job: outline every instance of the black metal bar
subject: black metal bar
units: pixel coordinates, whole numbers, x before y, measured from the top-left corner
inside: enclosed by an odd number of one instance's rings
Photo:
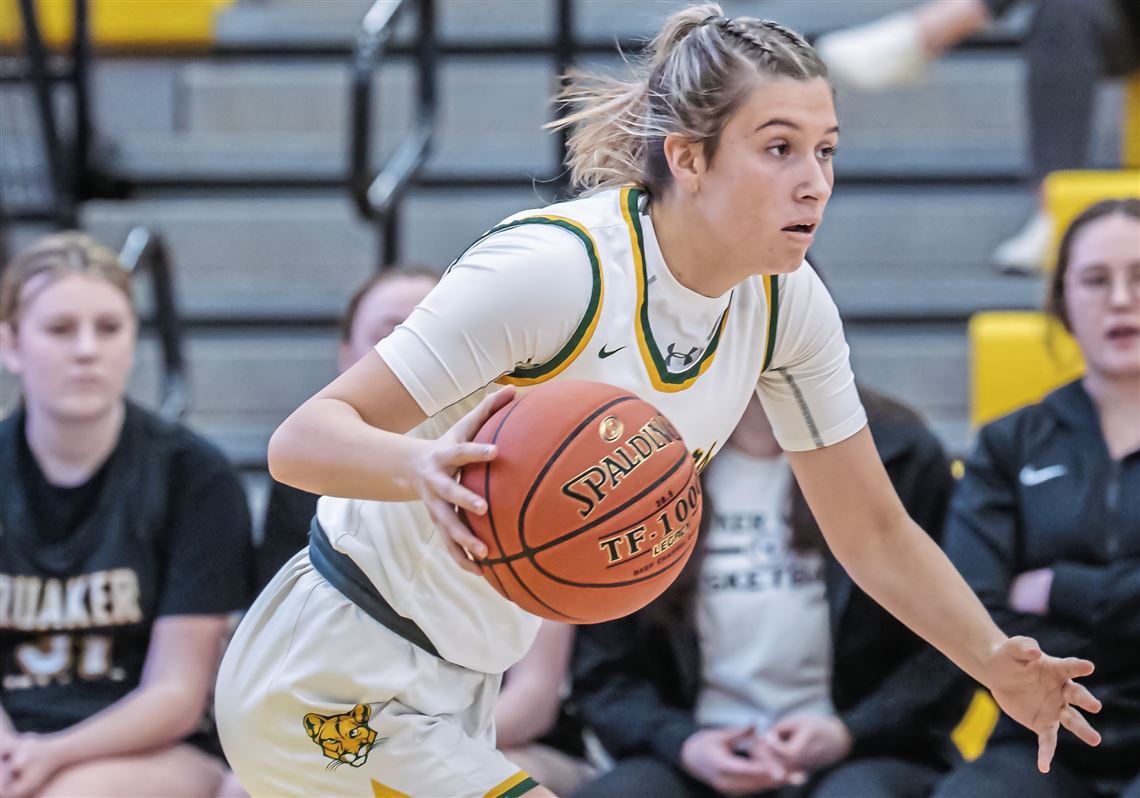
[[[131,185],[152,195],[174,194],[184,190],[246,190],[251,191],[274,190],[331,191],[344,190],[344,178],[338,174],[308,176],[288,175],[215,175],[195,173],[191,174],[171,174],[158,177],[141,176],[131,178]],[[839,187],[891,186],[910,187],[986,187],[1019,185],[1029,177],[1022,169],[995,169],[986,171],[970,170],[955,172],[890,172],[884,171],[839,173],[838,180]],[[407,187],[417,191],[550,188],[552,196],[558,192],[561,174],[541,175],[499,172],[482,174],[435,171],[417,176]],[[11,218],[22,219],[18,214],[37,214],[39,210],[14,208],[9,210]]]
[[[574,15],[574,0],[558,0],[557,7],[556,40],[554,49],[555,59],[555,73],[559,82],[574,63],[577,46]],[[556,154],[558,166],[565,167],[569,149],[568,144],[571,131],[564,128],[558,131],[556,139]],[[569,191],[569,170],[561,169],[558,180],[559,193]],[[555,109],[555,118],[561,118],[566,115],[566,110],[560,103]]]
[[[379,221],[393,208],[428,157],[434,135],[436,104],[436,75],[433,0],[418,0],[419,26],[416,47],[418,70],[418,92],[415,127],[405,137],[375,177],[368,157],[372,138],[370,101],[374,69],[380,58],[395,15],[402,4],[396,0],[379,0],[366,17],[354,64],[352,129],[350,133],[350,191],[358,209],[364,218]]]
[[[72,66],[74,94],[74,140],[72,169],[73,197],[84,198],[90,195],[90,182],[89,153],[91,130],[89,87],[91,56],[91,45],[89,25],[89,0],[74,0],[74,27],[72,47]]]
[[[213,61],[232,61],[278,59],[327,61],[351,58],[355,52],[353,45],[336,43],[313,43],[285,41],[250,43],[214,43],[208,46],[148,45],[102,45],[97,48],[96,56],[126,60],[174,60],[189,59]],[[552,44],[549,40],[517,39],[491,42],[441,41],[436,45],[439,56],[550,56]],[[608,38],[577,41],[576,52],[580,55],[601,55],[613,53],[619,48],[624,52],[637,53],[644,47],[644,39],[632,38],[618,40]],[[954,51],[980,52],[1011,49],[1021,45],[1023,36],[1000,31],[960,43]],[[393,43],[386,51],[386,57],[407,58],[415,55],[415,43]],[[18,54],[10,47],[2,47],[0,57]]]
[[[135,273],[142,267],[150,272],[153,296],[153,320],[160,340],[163,356],[163,374],[159,410],[163,417],[176,420],[184,415],[188,407],[188,395],[185,362],[183,354],[183,333],[176,302],[171,268],[165,243],[161,236],[143,227],[135,227],[129,233],[121,251],[120,260],[127,269]]]
[[[68,170],[65,162],[52,95],[52,85],[48,79],[47,56],[39,28],[37,14],[33,0],[19,0],[29,71],[35,94],[40,118],[41,131],[48,164],[49,178],[52,184],[54,205],[56,209],[54,221],[61,228],[75,227],[75,212],[71,189],[73,181],[68,178]]]

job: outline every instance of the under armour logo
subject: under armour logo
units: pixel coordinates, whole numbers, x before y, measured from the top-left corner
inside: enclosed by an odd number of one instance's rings
[[[669,344],[667,348],[666,363],[667,367],[674,357],[682,359],[682,366],[687,366],[691,364],[699,351],[699,347],[694,346],[686,353],[675,352],[675,348],[676,344]]]

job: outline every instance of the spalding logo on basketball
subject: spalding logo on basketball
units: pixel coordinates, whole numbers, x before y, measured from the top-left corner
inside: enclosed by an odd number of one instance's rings
[[[693,549],[701,513],[701,492],[693,460],[675,427],[650,404],[625,391],[599,383],[570,381],[547,383],[517,397],[488,420],[475,439],[496,444],[499,453],[491,464],[473,464],[463,469],[461,483],[487,500],[489,511],[483,516],[461,514],[472,530],[488,547],[489,556],[481,563],[484,574],[498,592],[536,615],[564,622],[595,623],[625,616],[658,597],[680,572]]]

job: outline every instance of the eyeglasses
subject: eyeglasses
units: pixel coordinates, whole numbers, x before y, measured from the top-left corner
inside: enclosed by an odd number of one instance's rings
[[[1122,282],[1126,291],[1135,299],[1140,299],[1140,269],[1134,269],[1127,273],[1113,273],[1099,269],[1087,271],[1077,275],[1066,275],[1066,282],[1071,288],[1089,296],[1104,299],[1109,298],[1115,291],[1115,284]]]

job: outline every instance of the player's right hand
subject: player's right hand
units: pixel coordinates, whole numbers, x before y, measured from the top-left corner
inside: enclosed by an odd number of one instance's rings
[[[413,487],[425,506],[436,527],[443,532],[449,551],[461,568],[473,573],[480,573],[475,561],[487,556],[487,548],[460,519],[455,509],[459,507],[470,513],[481,515],[487,511],[485,501],[458,483],[457,476],[460,468],[468,463],[489,462],[495,458],[495,446],[471,442],[485,422],[496,412],[514,398],[515,390],[508,386],[488,395],[479,404],[438,439],[427,443],[413,463]]]

